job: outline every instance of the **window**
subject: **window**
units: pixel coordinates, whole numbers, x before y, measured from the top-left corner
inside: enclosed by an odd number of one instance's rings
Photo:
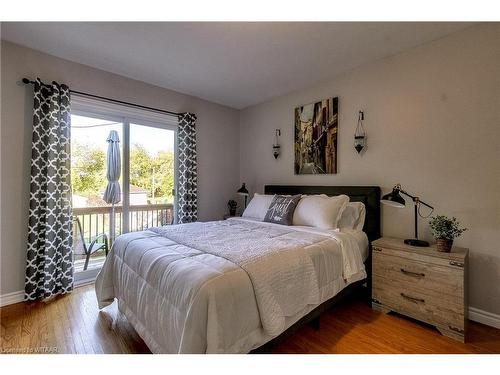
[[[75,281],[94,278],[105,259],[106,248],[111,249],[114,238],[123,233],[145,230],[150,227],[171,224],[175,218],[176,144],[177,118],[170,116],[76,96],[72,98],[71,168],[73,197],[74,231],[74,253]],[[113,206],[103,201],[103,194],[107,185],[106,170],[107,139],[111,130],[117,131],[120,137],[121,167],[120,185],[122,190],[121,201]],[[91,256],[87,257],[89,246],[96,239]],[[114,213],[114,231],[113,226],[112,213]]]

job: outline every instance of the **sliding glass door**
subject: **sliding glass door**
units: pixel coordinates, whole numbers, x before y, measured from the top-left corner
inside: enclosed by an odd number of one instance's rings
[[[171,224],[174,218],[173,214],[175,185],[175,131],[153,126],[149,126],[141,124],[130,123],[130,150],[129,154],[130,162],[128,189],[129,202],[127,206],[129,211],[128,231],[136,231],[143,230],[149,227]]]
[[[76,273],[100,268],[104,260],[107,246],[108,250],[112,244],[111,232],[111,205],[103,201],[103,194],[107,184],[106,170],[107,139],[110,131],[114,130],[118,132],[120,139],[123,139],[123,122],[117,119],[106,118],[102,115],[93,117],[86,115],[71,114],[72,127],[71,134],[71,168],[72,200],[74,219],[73,232],[74,268]],[[122,231],[121,218],[123,198],[120,203],[115,204],[115,213],[119,220],[115,220],[116,234],[120,235]],[[123,143],[119,142],[119,147],[123,156]],[[123,174],[121,172],[120,185],[123,186]],[[88,258],[87,252],[93,252]]]
[[[91,278],[95,276],[105,260],[106,250],[110,249],[116,237],[123,233],[145,230],[150,227],[172,224],[174,219],[176,175],[176,124],[173,119],[165,119],[142,111],[135,113],[129,108],[102,106],[97,103],[81,105],[76,104],[72,110],[72,132],[71,136],[72,158],[72,178],[74,225],[74,252],[75,280]],[[106,171],[107,138],[111,130],[116,130],[120,138],[119,146],[121,155],[121,176],[119,181],[122,190],[121,201],[113,206],[103,201],[103,194],[107,184]],[[114,212],[114,231],[112,227],[112,212]]]

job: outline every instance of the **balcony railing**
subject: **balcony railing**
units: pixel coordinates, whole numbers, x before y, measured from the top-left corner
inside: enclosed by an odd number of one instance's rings
[[[150,205],[134,205],[129,208],[129,218],[128,222],[129,232],[146,230],[147,228],[172,224],[173,220],[173,204],[152,204]],[[110,248],[113,240],[110,235],[112,233],[111,228],[111,220],[112,208],[107,206],[103,207],[99,206],[95,207],[73,208],[73,215],[79,219],[82,227],[83,236],[86,242],[90,243],[95,237],[104,233],[108,238]],[[115,206],[114,210],[115,220],[115,238],[122,234],[123,224],[123,206]],[[75,254],[75,272],[79,269],[78,265],[84,257],[79,254]],[[74,241],[75,245],[79,240],[79,233],[74,229]],[[97,254],[91,258],[91,262],[103,257],[104,254]]]

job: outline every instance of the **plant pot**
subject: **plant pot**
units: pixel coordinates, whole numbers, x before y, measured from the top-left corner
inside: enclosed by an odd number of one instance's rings
[[[229,212],[230,216],[236,216],[236,208],[232,209],[229,209]]]
[[[437,250],[441,252],[450,252],[453,244],[453,240],[445,239],[437,239]]]

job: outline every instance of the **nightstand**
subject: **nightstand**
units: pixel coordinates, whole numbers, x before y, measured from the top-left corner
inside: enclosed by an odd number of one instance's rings
[[[386,313],[393,311],[433,325],[444,335],[455,339],[464,342],[467,328],[467,291],[468,249],[453,246],[451,253],[438,252],[434,246],[424,248],[405,245],[402,239],[384,237],[372,242],[373,255],[372,260],[372,308]]]

